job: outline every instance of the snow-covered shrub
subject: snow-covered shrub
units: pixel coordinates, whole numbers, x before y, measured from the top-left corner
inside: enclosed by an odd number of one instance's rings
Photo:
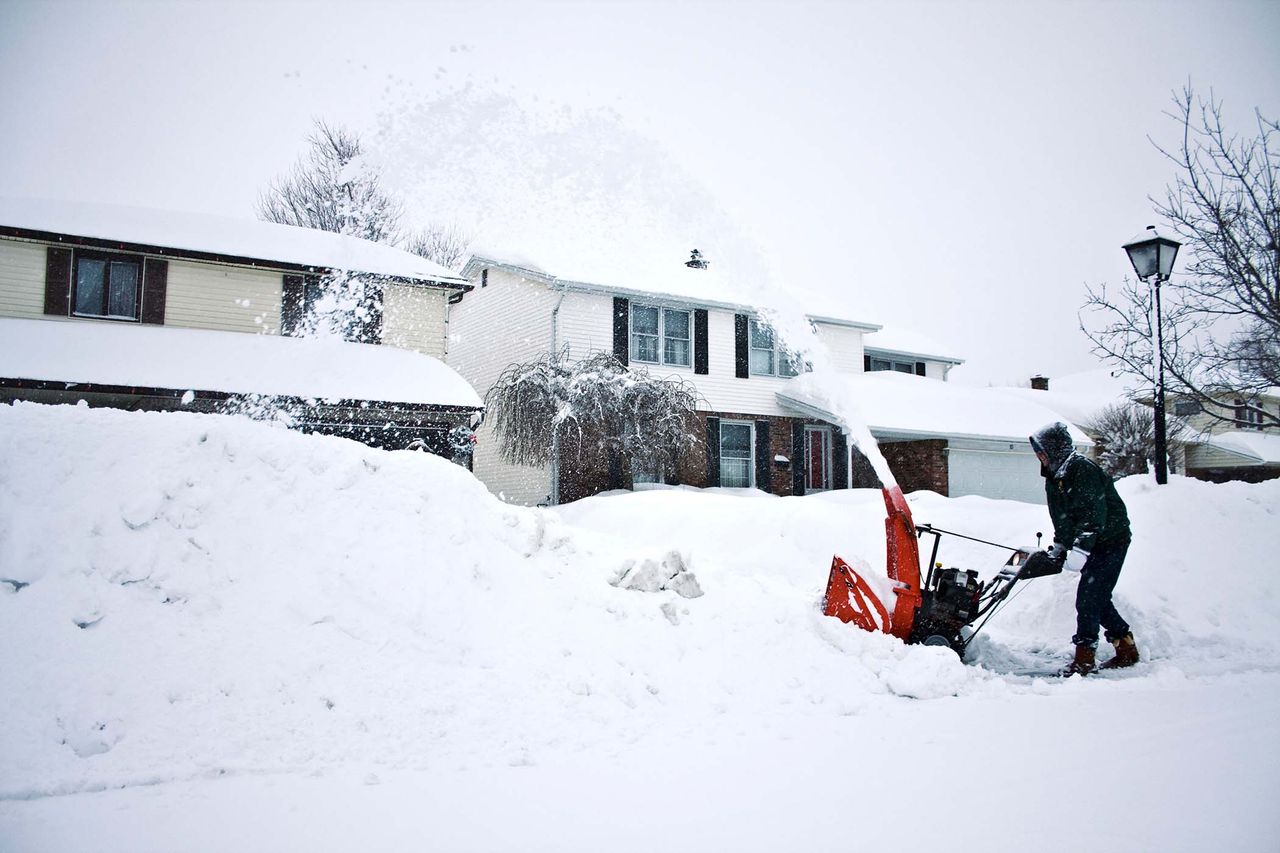
[[[502,456],[512,464],[545,465],[551,460],[557,444],[562,459],[625,454],[633,466],[668,471],[676,469],[684,455],[700,446],[695,417],[698,395],[692,385],[682,380],[652,377],[644,368],[623,366],[612,354],[600,353],[582,361],[572,362],[565,351],[545,355],[533,361],[509,366],[486,394],[486,406],[498,434]]]

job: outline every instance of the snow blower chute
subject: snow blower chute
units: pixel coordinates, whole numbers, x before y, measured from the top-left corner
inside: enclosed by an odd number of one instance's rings
[[[908,643],[949,646],[962,657],[968,644],[1009,594],[1018,581],[1062,572],[1062,563],[1049,559],[1043,551],[1001,545],[925,525],[916,526],[899,485],[882,490],[886,508],[886,564],[888,577],[893,584],[891,608],[881,601],[870,584],[839,556],[834,556],[824,599],[824,613],[869,631],[889,633]],[[1013,551],[1003,569],[989,584],[978,581],[976,570],[943,569],[936,559],[942,533]],[[922,584],[921,578],[918,537],[926,533],[935,536],[928,572]],[[971,626],[980,619],[984,620],[975,629]]]

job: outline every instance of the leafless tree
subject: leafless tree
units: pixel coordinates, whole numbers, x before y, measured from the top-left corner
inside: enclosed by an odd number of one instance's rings
[[[1174,96],[1170,117],[1182,126],[1181,144],[1175,148],[1155,147],[1178,168],[1178,176],[1161,199],[1151,199],[1158,213],[1171,224],[1183,243],[1184,270],[1162,287],[1166,387],[1171,395],[1196,400],[1209,416],[1232,423],[1240,418],[1239,399],[1261,425],[1280,426],[1280,415],[1256,404],[1256,396],[1280,386],[1280,229],[1280,125],[1255,110],[1256,132],[1241,136],[1225,127],[1220,100],[1199,98],[1189,86]],[[1152,291],[1140,282],[1127,281],[1116,291],[1090,286],[1080,324],[1098,354],[1118,364],[1123,371],[1154,385],[1157,365]]]
[[[700,446],[694,414],[699,397],[692,385],[682,380],[652,377],[644,368],[625,367],[610,353],[601,353],[579,362],[572,362],[564,351],[508,367],[487,393],[485,402],[489,417],[493,419],[504,459],[515,464],[544,465],[551,461],[557,444],[562,458],[581,458],[592,455],[626,454],[635,466],[658,466],[660,470],[675,471],[685,454]]]
[[[467,258],[471,240],[456,224],[427,226],[411,233],[406,240],[404,248],[413,253],[436,263],[450,270],[459,271]]]
[[[257,210],[259,218],[268,221],[351,235],[378,242],[397,243],[401,236],[402,207],[398,199],[383,188],[379,170],[362,159],[364,152],[359,136],[348,129],[317,120],[308,141],[308,151],[297,162],[290,173],[277,179],[258,197]]]
[[[1083,425],[1097,439],[1099,447],[1099,462],[1110,476],[1119,477],[1147,472],[1154,465],[1156,450],[1155,443],[1154,410],[1148,406],[1132,401],[1107,406]],[[1186,431],[1183,421],[1172,417],[1167,424],[1167,433],[1171,450],[1176,448]]]

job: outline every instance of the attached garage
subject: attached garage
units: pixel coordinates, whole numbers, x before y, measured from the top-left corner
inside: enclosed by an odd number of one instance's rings
[[[1028,445],[1025,450],[1013,443],[993,441],[987,442],[954,439],[948,443],[948,490],[951,497],[967,495],[981,495],[1037,503],[1045,503],[1044,481],[1040,474],[1040,464]]]

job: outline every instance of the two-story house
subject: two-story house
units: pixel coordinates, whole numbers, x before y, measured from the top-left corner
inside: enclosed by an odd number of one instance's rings
[[[845,426],[823,389],[812,389],[796,378],[803,371],[758,309],[736,297],[732,284],[673,258],[670,271],[640,285],[590,282],[555,275],[534,265],[490,256],[474,256],[462,271],[474,287],[451,307],[449,362],[483,395],[508,366],[566,349],[572,359],[609,351],[623,364],[643,366],[653,375],[678,377],[691,383],[700,395],[699,430],[705,441],[705,457],[690,461],[673,479],[688,486],[756,488],[783,496],[877,484],[868,463],[849,447]],[[930,488],[945,494],[981,494],[1043,501],[1043,489],[1025,436],[1057,416],[1044,408],[947,385],[946,373],[961,361],[916,338],[882,335],[879,324],[813,312],[805,316],[837,373],[845,377],[880,376],[862,388],[841,388],[839,393],[868,402],[886,395],[868,389],[908,387],[911,400],[901,408],[888,403],[861,412],[904,489]],[[630,488],[655,478],[655,473],[601,461],[533,467],[504,462],[492,426],[481,425],[473,470],[494,493],[519,504],[559,503],[612,488]],[[941,407],[927,401],[943,392],[949,404]],[[973,412],[998,412],[1000,416],[972,417]],[[937,416],[922,426],[921,413]]]
[[[264,399],[290,410],[297,426],[396,449],[417,439],[438,452],[449,452],[449,431],[476,421],[482,404],[474,390],[444,363],[449,300],[469,291],[469,283],[439,266],[402,250],[343,235],[257,221],[114,206],[26,199],[0,199],[0,401],[77,402],[140,409],[219,411]],[[334,279],[359,296],[343,337],[303,334],[326,305]]]

